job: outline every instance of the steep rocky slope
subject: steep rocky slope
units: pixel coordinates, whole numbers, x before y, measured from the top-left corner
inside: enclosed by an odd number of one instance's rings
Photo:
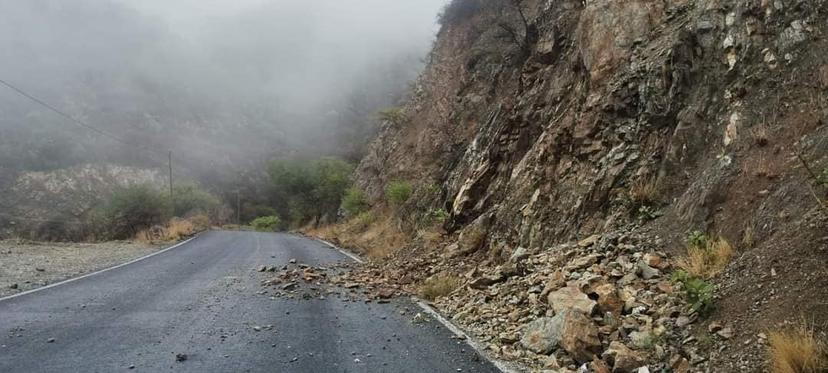
[[[519,341],[533,321],[561,314],[552,300],[539,299],[567,283],[597,300],[603,284],[633,300],[624,310],[620,328],[594,310],[576,323],[594,324],[601,330],[583,346],[554,354],[564,368],[591,362],[593,370],[612,365],[620,347],[636,345],[631,332],[659,330],[655,350],[637,347],[653,368],[671,368],[678,371],[766,371],[765,337],[769,331],[804,318],[817,326],[817,333],[825,338],[828,294],[826,208],[828,169],[828,26],[828,2],[821,0],[634,0],[542,1],[456,0],[448,7],[428,66],[400,115],[387,123],[358,168],[356,182],[380,206],[385,187],[392,180],[408,180],[415,186],[412,198],[395,212],[401,229],[418,238],[383,266],[387,281],[413,285],[430,276],[449,273],[462,277],[464,286],[442,301],[441,309],[472,330],[491,344],[494,355],[540,368],[560,365],[548,361],[549,349],[532,349]],[[708,318],[677,319],[688,316],[668,276],[688,247],[684,239],[694,230],[724,239],[736,249],[725,271],[709,279],[715,287],[716,308]],[[424,239],[415,228],[440,209],[448,212],[441,238]]]

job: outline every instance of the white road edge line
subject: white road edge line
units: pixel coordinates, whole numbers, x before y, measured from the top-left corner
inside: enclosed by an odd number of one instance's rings
[[[490,357],[483,346],[471,337],[459,327],[454,324],[443,316],[433,308],[419,299],[412,297],[412,300],[427,313],[459,337],[461,338],[481,356],[486,359],[503,372],[508,373],[515,373],[519,371],[511,367],[505,363]]]
[[[520,371],[501,361],[491,358],[486,352],[484,347],[460,328],[444,317],[437,311],[427,304],[415,297],[411,297],[412,301],[416,304],[428,314],[456,335],[461,338],[483,358],[487,360],[504,373],[516,373]],[[330,242],[323,239],[314,237],[317,240],[337,250],[348,257],[359,263],[365,262],[355,254],[351,253],[346,250],[342,249]]]
[[[58,282],[45,286],[30,290],[4,297],[0,298],[0,302],[9,300],[29,294],[52,288],[76,281],[116,269],[139,262],[174,249],[188,243],[198,237],[201,234],[197,234],[196,236],[167,248],[121,264],[110,267],[90,273]]]
[[[314,238],[317,240],[329,246],[334,249],[338,250],[339,252],[357,262],[362,264],[366,262],[362,259],[358,256],[357,255],[340,248],[334,244],[330,242],[320,238]]]

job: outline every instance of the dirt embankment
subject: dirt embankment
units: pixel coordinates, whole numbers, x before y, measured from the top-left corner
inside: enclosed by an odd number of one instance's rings
[[[67,279],[123,263],[160,250],[166,246],[129,242],[85,243],[37,243],[19,240],[0,240],[0,297],[10,295],[44,286]]]

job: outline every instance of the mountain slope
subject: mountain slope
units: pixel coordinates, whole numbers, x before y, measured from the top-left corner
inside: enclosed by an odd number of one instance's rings
[[[576,242],[597,234],[597,241],[630,236],[625,253],[605,254],[599,263],[611,265],[616,256],[661,253],[672,258],[672,272],[688,247],[684,239],[695,230],[731,243],[735,256],[723,273],[710,278],[719,299],[712,315],[674,337],[687,339],[713,321],[739,327],[735,334],[715,339],[712,347],[671,345],[674,350],[649,353],[653,366],[666,366],[683,356],[696,368],[717,371],[764,371],[764,341],[756,336],[802,317],[815,323],[824,338],[828,316],[824,311],[828,278],[821,264],[828,260],[825,205],[828,168],[828,52],[825,1],[606,0],[548,1],[455,1],[447,7],[430,62],[400,116],[388,121],[357,169],[357,184],[380,206],[385,187],[394,180],[409,180],[414,186],[413,196],[396,212],[401,227],[413,234],[427,215],[443,209],[448,213],[441,242],[417,240],[396,259],[398,264],[429,257],[430,269],[414,275],[413,283],[446,270],[463,276],[469,284],[502,266],[519,249],[541,256],[568,253],[571,261],[592,251],[566,251]],[[480,289],[462,288],[452,296],[469,302]],[[601,336],[601,352],[614,340],[631,341],[622,334]],[[506,337],[508,349],[524,350],[516,341]],[[517,352],[517,356],[538,363],[540,357]],[[485,236],[469,245],[467,237]],[[511,324],[534,319],[521,316]],[[496,354],[510,358],[498,347]]]

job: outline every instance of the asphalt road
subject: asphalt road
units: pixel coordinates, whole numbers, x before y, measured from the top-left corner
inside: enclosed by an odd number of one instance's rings
[[[284,265],[294,258],[298,262],[317,266],[350,260],[339,252],[321,243],[292,235],[243,232],[206,232],[187,244],[135,263],[61,285],[0,302],[0,372],[114,372],[123,371],[162,372],[449,372],[498,372],[496,368],[478,356],[470,346],[453,338],[453,334],[436,321],[412,324],[411,317],[420,310],[408,300],[398,299],[386,304],[355,302],[339,296],[309,299],[277,297],[261,294],[263,274],[253,269],[261,265]],[[187,354],[186,361],[176,362],[176,354]]]

